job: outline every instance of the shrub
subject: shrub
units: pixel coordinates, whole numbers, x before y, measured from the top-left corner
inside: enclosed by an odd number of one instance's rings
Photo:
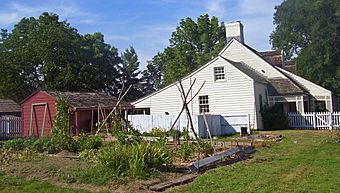
[[[143,134],[144,136],[159,137],[163,137],[168,136],[168,133],[166,131],[159,128],[152,128],[151,132],[144,132]]]
[[[182,144],[178,150],[178,154],[181,159],[188,160],[188,159],[192,154],[197,147],[195,144],[191,143],[184,143],[186,144]]]
[[[101,136],[97,135],[88,135],[85,133],[81,132],[78,137],[77,143],[78,145],[78,151],[88,150],[93,149],[99,149],[103,144],[103,140]]]
[[[86,149],[84,150],[80,152],[79,151],[79,156],[81,160],[93,163],[97,163],[98,161],[98,157],[97,153],[99,151],[96,149]]]
[[[116,143],[112,145],[101,148],[98,152],[98,167],[105,168],[109,171],[116,177],[130,176],[132,177],[143,178],[153,170],[155,169],[159,169],[165,164],[169,162],[170,158],[170,153],[166,147],[164,140],[160,140],[157,142],[140,142],[121,144],[123,143]]]
[[[202,141],[200,143],[200,151],[203,155],[208,156],[212,155],[214,153],[214,149],[212,145],[209,143]]]
[[[281,105],[276,104],[273,106],[267,106],[262,108],[261,112],[264,128],[266,130],[279,130],[288,128],[288,121],[287,117],[280,106]]]
[[[168,136],[170,136],[177,140],[179,140],[182,135],[182,132],[181,131],[176,129],[172,129],[172,130],[167,132],[168,134]]]
[[[41,153],[47,151],[48,151],[49,147],[51,144],[51,139],[49,138],[39,138],[32,144],[32,148],[37,152]]]
[[[2,148],[11,150],[16,151],[25,150],[23,149],[30,148],[28,149],[32,148],[33,145],[36,140],[36,138],[18,138],[16,139],[8,140],[3,142],[2,144]]]

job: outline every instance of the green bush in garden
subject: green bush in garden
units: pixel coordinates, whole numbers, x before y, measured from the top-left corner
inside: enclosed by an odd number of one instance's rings
[[[96,152],[86,150],[81,152],[80,154],[83,159],[97,163],[96,168],[101,171],[104,168],[111,173],[114,177],[118,178],[127,176],[132,177],[140,178],[144,178],[149,175],[152,171],[160,169],[171,160],[171,153],[168,149],[165,144],[165,140],[160,140],[156,142],[147,142],[147,141],[127,143],[112,142],[103,146]],[[87,173],[92,175],[92,172]]]
[[[178,155],[181,159],[188,160],[188,157],[189,159],[191,155],[192,157],[193,152],[197,149],[197,145],[192,143],[186,143],[182,144],[178,150]]]
[[[87,135],[86,133],[82,132],[81,132],[78,137],[77,142],[78,151],[88,150],[95,149],[99,149],[103,144],[103,140],[101,136],[97,135]]]
[[[265,130],[278,130],[287,129],[288,127],[288,119],[282,108],[279,104],[275,104],[274,106],[266,106],[261,109],[261,113],[264,127]]]
[[[70,136],[68,124],[69,122],[69,116],[68,112],[69,108],[68,99],[64,97],[59,97],[57,103],[57,107],[56,105],[57,111],[56,116],[53,124],[52,131],[52,140],[59,148],[63,150],[67,150],[73,152],[77,151],[77,145],[75,140]]]

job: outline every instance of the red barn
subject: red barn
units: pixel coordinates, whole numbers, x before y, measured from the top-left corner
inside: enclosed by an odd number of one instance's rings
[[[71,92],[38,91],[37,91],[21,102],[22,130],[22,136],[51,136],[51,130],[56,114],[56,105],[59,97],[67,97],[70,106],[69,113],[69,123],[70,133],[73,135],[78,135],[79,131],[90,132],[92,133],[95,129],[95,124],[100,120],[107,116],[116,104],[117,102],[117,98],[103,93],[93,93]],[[133,108],[132,104],[122,101],[119,106],[123,113],[127,112],[127,110]]]

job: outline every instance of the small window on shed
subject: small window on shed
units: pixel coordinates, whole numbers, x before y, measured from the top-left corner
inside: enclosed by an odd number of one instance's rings
[[[214,77],[215,81],[224,80],[225,80],[225,70],[223,69],[226,69],[222,66],[223,67],[214,67]]]
[[[202,113],[209,113],[209,104],[208,95],[202,95],[204,96],[199,96],[199,112]]]

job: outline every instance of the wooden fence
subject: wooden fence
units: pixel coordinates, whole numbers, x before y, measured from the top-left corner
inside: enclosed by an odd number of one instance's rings
[[[290,128],[305,129],[339,129],[340,127],[340,112],[309,112],[301,113],[296,112],[292,113],[288,113],[288,123]]]
[[[12,116],[2,116],[4,117],[0,117],[0,139],[6,139],[10,138],[19,137],[21,136],[21,119],[20,117]]]

